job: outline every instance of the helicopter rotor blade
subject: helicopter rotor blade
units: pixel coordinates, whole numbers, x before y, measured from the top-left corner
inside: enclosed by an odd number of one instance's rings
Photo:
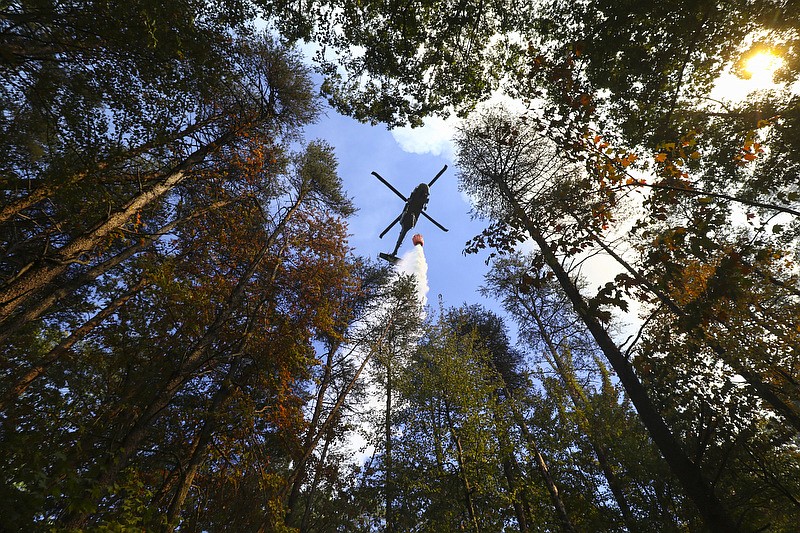
[[[444,166],[428,184],[430,188],[439,178],[446,170],[449,167],[445,164]]]
[[[424,211],[421,211],[421,214],[434,224],[439,228],[445,232],[448,232],[449,230],[440,224]]]
[[[400,220],[402,216],[402,214],[398,215],[396,219],[388,226],[386,228],[379,236],[379,238],[383,238],[386,233],[394,227]]]
[[[408,202],[407,198],[403,195],[394,187],[390,183],[377,173],[378,172],[373,171],[372,174],[391,190],[400,197],[403,201]]]

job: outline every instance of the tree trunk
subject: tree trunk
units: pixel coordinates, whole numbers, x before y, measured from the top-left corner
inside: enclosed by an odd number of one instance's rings
[[[237,376],[241,360],[237,358],[214,396],[206,418],[195,440],[189,462],[181,476],[167,512],[167,524],[164,532],[172,532],[178,524],[180,513],[197,471],[205,458],[206,450],[216,428],[221,408],[231,395],[235,388],[229,384],[238,377]]]
[[[445,401],[445,412],[446,418],[452,439],[456,447],[457,456],[456,456],[459,469],[459,476],[461,480],[465,496],[465,505],[467,509],[470,521],[476,533],[480,533],[480,530],[474,506],[472,495],[472,490],[466,473],[465,466],[464,456],[460,438],[457,433],[451,417],[449,405]]]
[[[503,471],[507,481],[510,490],[513,495],[513,502],[514,512],[517,519],[520,533],[528,533],[528,517],[530,513],[529,505],[519,484],[517,478],[517,473],[518,467],[515,461],[505,458],[502,463]]]
[[[300,526],[300,533],[308,531],[308,522],[313,504],[313,498],[316,492],[319,483],[321,468],[317,468],[315,471],[311,487],[308,494],[305,508]],[[333,435],[329,433],[326,437],[320,455],[320,465],[324,464],[329,448],[330,444],[333,439]]]
[[[385,414],[385,454],[384,467],[385,481],[384,481],[386,513],[386,533],[394,533],[394,517],[393,502],[394,492],[393,481],[392,446],[392,426],[391,428],[392,393],[391,354],[388,355],[386,366],[386,391]]]
[[[39,187],[30,192],[28,195],[11,202],[0,208],[0,224],[1,224],[28,208],[50,196],[58,190],[75,184],[81,181],[86,177],[87,173],[81,173],[71,177],[58,184],[47,184]],[[8,184],[3,186],[8,189]]]
[[[10,202],[0,209],[0,225],[28,208],[64,189],[79,183],[95,172],[103,172],[109,167],[126,161],[130,161],[155,148],[161,147],[200,133],[203,128],[207,127],[222,117],[218,115],[211,115],[205,119],[194,123],[183,129],[155,139],[145,144],[127,149],[124,153],[105,161],[96,162],[92,168],[69,177],[61,181],[50,181],[43,183],[39,180],[35,180],[36,185],[31,189],[31,180],[5,177],[0,178],[0,185],[1,189],[18,191],[23,188],[30,191],[27,195]],[[133,181],[134,176],[128,178]]]
[[[513,207],[515,216],[524,226],[530,237],[536,242],[542,253],[545,261],[555,275],[559,283],[578,314],[611,364],[656,445],[666,460],[670,468],[680,481],[686,493],[694,502],[707,526],[713,531],[734,532],[740,530],[719,500],[698,466],[688,458],[680,443],[675,437],[651,401],[646,390],[636,375],[631,364],[626,358],[593,313],[533,221],[529,219],[506,185],[501,182],[500,186],[504,195]]]
[[[153,233],[142,237],[141,241],[99,264],[94,266],[51,291],[45,296],[23,310],[15,314],[3,325],[3,329],[0,333],[0,343],[4,342],[15,332],[28,323],[44,315],[53,305],[73,292],[96,279],[146,249],[165,234],[171,231],[180,224],[187,222],[210,211],[231,204],[229,200],[222,200],[214,203],[205,209],[197,211],[182,219],[173,221],[163,226]]]
[[[522,489],[519,484],[517,476],[519,468],[516,458],[513,452],[513,448],[499,413],[496,409],[493,415],[497,436],[501,450],[512,450],[511,452],[507,452],[501,461],[504,475],[508,484],[509,492],[512,496],[512,504],[514,508],[514,512],[520,529],[520,533],[526,533],[529,531],[528,526],[528,518],[530,515],[530,507]],[[498,393],[496,394],[497,405],[503,405]],[[504,389],[506,392],[506,397],[510,399],[508,388],[504,382]],[[504,381],[502,373],[496,372],[502,382]]]
[[[599,464],[622,515],[625,524],[629,531],[636,532],[638,528],[620,482],[608,458],[607,450],[595,433],[596,425],[590,422],[585,413],[591,409],[585,394],[575,382],[574,376],[564,363],[560,354],[536,309],[523,304],[535,321],[540,334],[555,364],[555,369],[559,375],[575,408],[578,415],[580,428],[588,438]]]
[[[316,444],[314,440],[319,431],[319,426],[325,395],[332,378],[333,356],[339,346],[333,346],[328,350],[323,375],[316,396],[313,415],[309,422],[305,440],[303,450],[313,449]],[[304,456],[299,460],[294,472],[291,477],[291,490],[287,502],[287,507],[286,520],[287,524],[292,524],[295,520],[296,509],[301,487],[304,481],[305,477],[307,461],[311,454]]]
[[[290,482],[287,486],[291,489],[287,501],[292,500],[292,493],[296,492],[293,503],[287,503],[288,517],[296,503],[305,470],[305,466],[316,448],[322,436],[327,434],[342,408],[347,397],[359,378],[364,369],[375,353],[375,349],[371,349],[362,361],[352,378],[340,392],[334,405],[323,422],[319,424],[316,431],[311,432],[312,425],[309,429],[309,437],[304,445],[304,454],[298,461]],[[387,322],[376,344],[380,346],[394,321],[393,316]],[[286,499],[286,490],[281,495]]]
[[[79,261],[102,244],[109,235],[120,228],[138,211],[156,200],[179,184],[189,176],[189,170],[203,161],[211,153],[229,142],[236,136],[237,132],[228,131],[191,154],[171,170],[161,180],[156,181],[103,220],[59,249],[53,256],[39,259],[21,275],[0,289],[0,323],[5,322],[16,308],[26,303],[52,283],[55,279],[66,271],[72,263]]]
[[[530,432],[528,427],[522,415],[512,403],[512,409],[518,428],[528,444],[529,448],[535,459],[537,469],[542,477],[547,489],[562,529],[567,533],[577,533],[568,515],[562,498],[559,490],[550,472],[546,462],[537,445],[534,437]]]

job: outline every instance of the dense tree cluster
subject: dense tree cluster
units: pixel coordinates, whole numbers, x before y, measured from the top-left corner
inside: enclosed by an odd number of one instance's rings
[[[799,6],[787,1],[472,1],[277,0],[36,2],[5,2],[0,12],[0,528],[12,531],[388,531],[792,531],[800,519],[800,183]],[[420,125],[432,113],[466,116],[455,139],[461,185],[488,228],[466,245],[466,251],[491,250],[484,292],[503,306],[504,317],[474,304],[423,312],[412,279],[393,275],[347,249],[347,218],[355,211],[338,177],[334,149],[321,140],[303,140],[301,128],[318,118],[321,107],[312,78],[315,67],[322,76],[321,94],[340,111],[372,123]],[[713,86],[727,67],[744,76],[744,57],[767,50],[781,57],[776,87],[735,102],[712,97]],[[518,100],[524,112],[479,105],[497,90]],[[318,47],[311,67],[291,47],[301,39]],[[600,257],[610,274],[600,285],[583,275]]]

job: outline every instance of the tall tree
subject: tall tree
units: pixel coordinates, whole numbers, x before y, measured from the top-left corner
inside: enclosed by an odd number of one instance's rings
[[[374,368],[377,375],[375,381],[383,398],[380,428],[376,435],[380,441],[376,443],[376,450],[380,450],[381,454],[379,460],[384,508],[384,519],[386,531],[399,531],[398,522],[403,517],[397,508],[399,498],[395,451],[397,437],[397,413],[401,408],[401,398],[397,390],[397,381],[404,370],[418,338],[422,315],[421,303],[417,295],[417,279],[413,276],[401,276],[393,283],[391,304],[392,314],[385,337],[380,342],[374,362]]]
[[[496,393],[498,403],[504,403],[528,447],[534,463],[549,494],[561,529],[568,532],[576,531],[575,526],[567,511],[567,507],[537,440],[517,403],[518,398],[527,395],[522,386],[526,382],[521,374],[521,354],[512,348],[504,325],[500,319],[492,313],[473,306],[462,311],[461,316],[455,319],[462,332],[473,331],[479,343],[485,346],[489,356],[488,365],[490,370],[499,376],[499,387]],[[504,472],[510,468],[504,464]],[[509,460],[508,456],[504,462]]]
[[[29,324],[7,339],[10,359],[23,365],[35,363],[36,382],[29,370],[13,386],[3,422],[3,434],[18,434],[4,445],[9,505],[29,511],[15,513],[21,528],[39,515],[58,518],[66,527],[127,521],[151,528],[159,524],[159,516],[142,511],[151,494],[156,494],[155,506],[169,522],[177,521],[192,487],[207,476],[208,462],[223,432],[244,422],[280,437],[285,455],[291,457],[302,420],[300,385],[314,364],[313,338],[336,335],[348,318],[347,304],[358,285],[350,268],[342,218],[353,210],[341,191],[330,147],[315,141],[297,155],[286,155],[271,132],[254,130],[237,145],[221,149],[211,164],[195,172],[199,186],[177,190],[160,209],[180,223],[166,225],[171,232],[150,240],[145,254],[131,256],[100,276],[82,277],[88,284],[60,305],[59,314]],[[85,307],[89,297],[102,310],[63,341],[47,339],[52,327],[65,329],[74,313]],[[52,452],[52,446],[70,449],[61,459],[30,472],[47,480],[35,486],[23,466]],[[60,415],[54,423],[28,414],[37,402]],[[247,449],[241,467],[254,473],[260,459],[257,448]],[[43,359],[38,361],[28,348],[32,337],[41,339]],[[262,507],[259,520],[281,514]],[[265,492],[265,501],[280,501],[278,493]],[[128,235],[122,234],[121,244],[130,246]],[[259,432],[240,435],[253,439]],[[158,482],[158,471],[168,474]]]
[[[65,213],[41,213],[32,218],[44,217],[43,221],[21,235],[17,230],[7,245],[7,276],[0,288],[0,320],[7,321],[13,313],[33,301],[57,279],[71,279],[82,265],[90,265],[124,249],[124,244],[116,236],[138,226],[142,214],[163,209],[163,199],[188,179],[200,177],[209,169],[202,166],[213,154],[253,133],[276,138],[282,128],[294,126],[313,117],[315,109],[309,95],[309,83],[296,57],[268,41],[242,46],[241,55],[233,57],[232,72],[235,76],[224,93],[212,97],[213,104],[204,109],[191,109],[184,113],[201,117],[167,142],[161,142],[144,151],[135,147],[110,169],[110,161],[99,164],[99,179],[108,177],[117,182],[112,190],[103,190],[102,181],[82,184],[109,195],[88,194],[82,198],[84,205],[97,199],[103,206],[102,215],[87,215],[79,226]],[[75,187],[69,187],[63,206],[61,198],[51,198],[49,204],[67,210],[74,201]],[[21,257],[16,252],[18,243],[38,243],[38,250]],[[15,219],[10,219],[6,227],[15,228]],[[41,206],[34,204],[26,209],[36,211]],[[118,165],[122,165],[123,177],[119,176]],[[27,221],[32,217],[19,213]]]
[[[376,356],[382,344],[391,331],[390,326],[405,309],[397,302],[393,302],[393,292],[385,290],[388,283],[386,269],[363,264],[359,279],[363,281],[358,291],[347,290],[342,299],[349,304],[348,328],[323,336],[320,340],[325,347],[324,362],[317,378],[316,391],[308,406],[313,406],[301,450],[302,456],[297,461],[287,487],[287,524],[299,525],[301,530],[307,530],[310,517],[314,510],[315,494],[327,459],[326,455],[332,444],[350,433],[345,429],[355,423],[348,423],[347,411],[354,411],[353,405],[365,396],[365,370]],[[313,469],[313,479],[310,484],[306,474]],[[323,443],[322,452],[316,453],[321,439]],[[317,463],[315,468],[311,468],[312,461]],[[304,495],[305,502],[300,501]]]
[[[399,430],[403,436],[397,443],[398,489],[404,503],[405,529],[412,528],[414,522],[423,524],[430,530],[463,528],[469,531],[495,530],[514,515],[509,489],[502,483],[504,478],[500,459],[503,455],[496,433],[497,426],[507,426],[508,419],[494,420],[496,412],[494,392],[497,388],[497,380],[486,364],[487,353],[473,332],[461,332],[455,318],[442,314],[429,326],[401,381],[401,396],[404,400],[399,413]]]
[[[567,215],[572,206],[558,203],[566,192],[576,196],[588,184],[577,174],[569,174],[557,168],[557,154],[547,148],[547,141],[535,134],[530,126],[503,116],[502,112],[477,121],[463,130],[458,140],[462,184],[475,195],[476,208],[509,226],[500,237],[490,237],[507,246],[515,243],[524,234],[538,245],[543,261],[550,269],[581,319],[614,369],[655,443],[687,493],[692,499],[709,527],[736,530],[735,522],[718,498],[709,482],[697,464],[691,460],[655,405],[629,361],[601,322],[596,303],[593,307],[582,294],[556,251],[566,248],[568,258],[587,245],[586,227],[578,226],[577,236],[563,233],[560,239],[548,239],[551,229]]]
[[[596,358],[596,348],[588,332],[574,313],[568,300],[555,284],[551,274],[537,266],[536,258],[514,255],[497,260],[486,277],[487,284],[483,289],[487,295],[498,299],[518,324],[520,336],[532,350],[536,362],[545,377],[542,382],[555,398],[562,398],[564,403],[557,408],[565,423],[574,425],[580,436],[578,441],[588,441],[588,446],[617,505],[620,515],[616,520],[632,531],[641,530],[668,521],[675,523],[691,518],[691,513],[681,509],[678,502],[660,498],[658,492],[650,491],[649,487],[661,482],[668,486],[676,484],[643,431],[634,431],[641,425],[630,419],[636,415],[630,412],[626,401],[620,404],[616,387],[611,384],[609,373]],[[636,469],[624,459],[632,459],[641,463]],[[623,444],[620,440],[624,432],[631,442]],[[625,475],[636,470],[637,476]],[[641,468],[646,463],[649,472]]]

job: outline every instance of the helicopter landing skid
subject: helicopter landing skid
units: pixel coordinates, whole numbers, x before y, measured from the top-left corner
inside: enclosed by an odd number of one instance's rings
[[[379,257],[395,265],[401,260],[396,256],[385,253],[379,253]]]

